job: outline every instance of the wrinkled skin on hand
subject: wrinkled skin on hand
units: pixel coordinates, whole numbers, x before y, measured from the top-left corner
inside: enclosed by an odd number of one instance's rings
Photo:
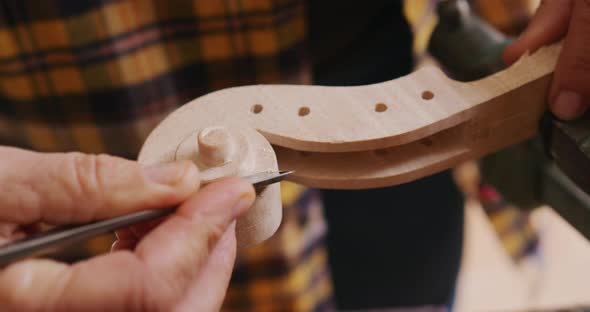
[[[525,32],[510,46],[506,49],[503,56],[506,63],[511,64],[527,51],[533,52],[542,46],[564,39],[563,46],[555,72],[548,100],[550,110],[559,118],[563,120],[571,120],[580,117],[587,109],[590,104],[590,0],[544,0],[535,15]]]
[[[154,209],[180,204],[176,212],[165,219],[118,231],[116,242],[111,253],[71,265],[40,259],[20,261],[0,270],[0,311],[13,311],[216,311],[221,306],[232,271],[236,252],[235,219],[250,207],[255,197],[253,187],[242,179],[232,178],[208,185],[199,191],[199,171],[190,161],[145,167],[135,162],[104,155],[86,155],[78,153],[56,154],[35,153],[14,148],[0,147],[0,241],[4,243],[24,236],[40,222],[59,224],[79,223],[108,218],[145,209]]]

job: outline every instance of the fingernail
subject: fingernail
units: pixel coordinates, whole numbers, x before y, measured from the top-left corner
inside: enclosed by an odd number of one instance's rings
[[[581,95],[575,92],[569,91],[561,91],[555,99],[551,106],[553,113],[559,118],[565,120],[569,120],[574,119],[578,117],[585,112],[588,106],[584,104],[583,99]]]
[[[178,185],[182,183],[194,182],[198,184],[198,171],[195,166],[188,162],[174,162],[170,163],[152,165],[145,168],[145,173],[149,179],[158,184],[171,185]]]
[[[240,196],[233,208],[234,216],[238,216],[242,214],[249,209],[252,205],[255,199],[255,196],[253,192],[249,191],[247,191]]]

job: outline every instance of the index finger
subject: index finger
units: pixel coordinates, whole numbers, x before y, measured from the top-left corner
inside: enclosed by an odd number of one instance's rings
[[[238,178],[229,178],[222,181],[205,186],[199,193],[180,206],[177,212],[156,228],[141,241],[135,251],[137,255],[146,265],[150,272],[162,277],[164,283],[156,286],[159,293],[169,291],[172,298],[179,289],[186,289],[202,267],[219,240],[234,220],[251,206],[256,198],[253,186],[245,180]]]
[[[25,310],[95,310],[100,311],[116,309],[133,310],[168,310],[183,298],[191,287],[221,237],[235,218],[244,212],[253,203],[255,195],[251,184],[238,178],[232,178],[206,186],[178,208],[177,212],[144,238],[137,247],[136,252],[122,251],[98,257],[70,266],[49,260],[31,260],[13,264],[0,273],[0,302],[3,308],[21,311]],[[223,292],[216,298],[205,298],[209,300],[222,300]]]
[[[567,33],[570,17],[571,19],[573,0],[545,0],[537,10],[533,18],[524,32],[511,44],[506,48],[503,54],[504,63],[511,64],[517,61],[525,52],[533,53],[543,46],[550,44],[559,40]]]

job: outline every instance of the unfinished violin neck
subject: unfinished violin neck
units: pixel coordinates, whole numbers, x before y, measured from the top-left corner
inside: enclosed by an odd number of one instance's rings
[[[280,169],[295,170],[289,179],[310,186],[323,188],[356,189],[388,186],[410,181],[451,167],[466,159],[479,157],[517,143],[533,136],[537,130],[537,123],[545,109],[545,101],[549,84],[562,45],[558,44],[543,48],[503,71],[479,81],[464,83],[451,80],[435,67],[424,68],[399,79],[372,85],[352,87],[336,87],[281,85],[262,85],[230,88],[205,95],[182,106],[165,119],[148,137],[138,159],[144,163],[157,163],[191,158],[202,168],[228,167],[227,156],[244,151],[262,150],[246,160],[237,161],[241,170],[219,170],[209,174],[217,176],[232,175],[263,169],[276,169],[273,151],[268,144],[245,140],[235,146],[211,150],[207,144],[202,145],[197,134],[204,129],[227,127],[246,133],[248,128],[262,135],[273,146]],[[266,162],[265,166],[258,166],[247,161]],[[194,149],[204,150],[207,155],[200,155]],[[218,133],[220,140],[228,140]]]

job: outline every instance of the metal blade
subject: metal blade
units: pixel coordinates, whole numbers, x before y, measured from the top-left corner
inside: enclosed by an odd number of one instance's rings
[[[295,171],[281,171],[279,172],[263,172],[248,176],[243,178],[248,181],[254,186],[256,190],[260,190],[262,188],[271,184],[279,182],[283,180]]]

